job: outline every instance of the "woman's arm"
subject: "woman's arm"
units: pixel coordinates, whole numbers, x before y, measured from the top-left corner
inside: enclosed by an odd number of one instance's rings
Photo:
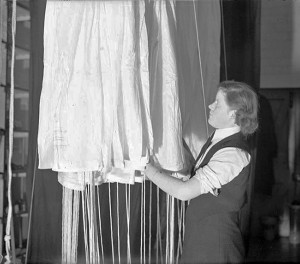
[[[214,195],[217,195],[217,189],[219,189],[225,184],[233,180],[250,161],[250,155],[240,149],[228,147],[220,150],[213,156],[207,165],[197,170],[195,176],[187,181],[182,181],[179,179],[172,177],[169,173],[162,171],[150,164],[146,165],[145,175],[160,188],[167,193],[176,198],[184,201],[192,199],[202,194],[210,192]]]
[[[185,201],[189,200],[198,196],[201,194],[200,182],[196,179],[192,178],[187,181],[183,181],[179,179],[172,176],[168,173],[160,170],[151,164],[149,163],[146,167],[145,173],[147,177],[161,189],[170,195],[178,199]]]

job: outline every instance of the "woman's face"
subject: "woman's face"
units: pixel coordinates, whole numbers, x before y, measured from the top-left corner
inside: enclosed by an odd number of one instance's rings
[[[216,97],[215,101],[211,104],[209,106],[210,111],[209,115],[208,122],[212,127],[217,128],[227,128],[236,126],[235,123],[235,110],[231,110],[229,106],[227,104],[225,94],[223,91],[219,90],[216,96]]]

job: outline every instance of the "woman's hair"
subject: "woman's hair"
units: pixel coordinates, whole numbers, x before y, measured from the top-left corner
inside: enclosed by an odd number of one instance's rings
[[[225,95],[226,100],[228,105],[231,109],[236,110],[235,114],[236,114],[235,120],[236,124],[240,126],[241,132],[245,137],[255,132],[258,127],[258,107],[259,109],[258,97],[255,91],[250,86],[246,84],[241,82],[231,81],[224,81],[219,84],[219,88]]]

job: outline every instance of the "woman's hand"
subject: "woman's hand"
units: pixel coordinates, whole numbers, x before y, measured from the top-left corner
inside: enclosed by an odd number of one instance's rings
[[[146,176],[150,179],[157,173],[159,172],[159,169],[153,165],[152,164],[150,161],[147,165],[146,163],[145,172],[144,170],[145,176]]]

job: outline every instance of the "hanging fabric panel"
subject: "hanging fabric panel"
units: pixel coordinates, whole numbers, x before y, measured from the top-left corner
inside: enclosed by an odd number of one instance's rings
[[[178,1],[176,5],[177,29],[177,53],[179,86],[180,108],[182,116],[182,121],[183,137],[189,148],[195,158],[208,137],[207,132],[212,127],[208,127],[207,121],[208,105],[214,101],[220,79],[220,46],[221,24],[220,5],[219,1]],[[198,39],[197,36],[197,28],[198,30]]]
[[[179,100],[178,79],[178,74],[176,58],[176,26],[175,1],[150,1],[147,11],[149,16],[148,24],[149,30],[150,76],[151,100],[150,98],[154,143],[154,155],[161,167],[173,171],[178,171],[184,167],[184,150],[182,144],[182,124]]]
[[[152,130],[144,109],[145,105],[141,100],[147,100],[147,82],[142,88],[140,69],[144,68],[143,77],[147,79],[147,53],[142,45],[147,43],[145,25],[135,20],[135,2],[109,2],[97,1],[85,2],[49,1],[46,8],[44,40],[45,46],[43,87],[40,104],[39,147],[40,168],[51,168],[56,171],[69,172],[92,171],[100,170],[106,172],[110,170],[113,165],[121,165],[124,159],[139,160],[151,140],[147,136],[143,151],[142,136],[142,127]]]
[[[185,159],[182,143],[181,114],[179,106],[177,70],[175,48],[175,6],[173,1],[155,1],[147,5],[146,11],[144,1],[95,1],[88,2],[48,1],[46,9],[44,35],[45,50],[44,55],[44,74],[43,87],[40,102],[40,118],[38,139],[39,151],[39,169],[50,168],[59,172],[60,183],[72,181],[73,190],[78,182],[80,186],[87,180],[82,178],[83,172],[93,171],[98,182],[113,181],[134,183],[134,169],[138,168],[146,163],[148,154],[153,155],[162,168],[177,171],[183,168]],[[145,12],[149,12],[152,23],[149,42],[146,27]],[[150,63],[148,56],[148,44],[150,48]],[[150,78],[148,64],[150,65]]]

